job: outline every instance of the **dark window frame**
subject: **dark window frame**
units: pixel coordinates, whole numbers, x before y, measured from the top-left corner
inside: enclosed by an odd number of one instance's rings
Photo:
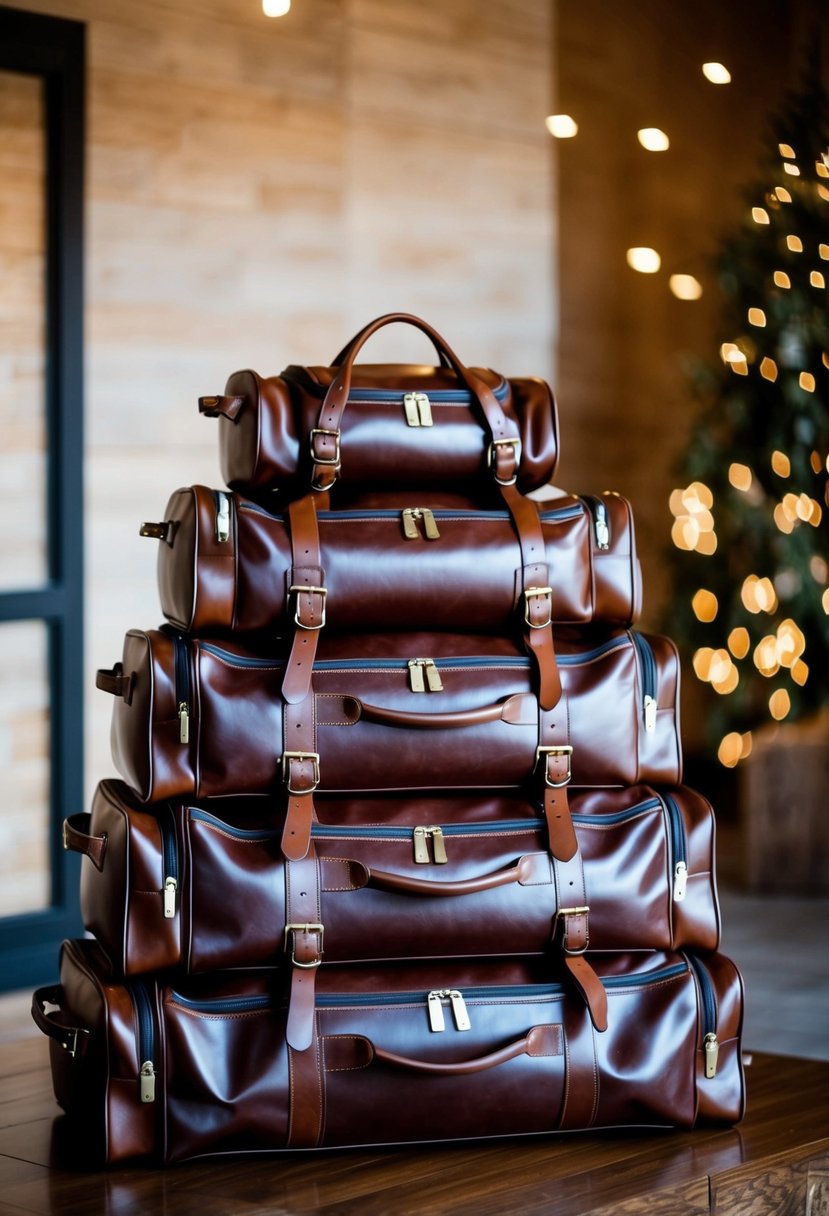
[[[58,941],[81,931],[78,897],[78,859],[62,848],[62,819],[83,807],[83,565],[83,196],[85,128],[85,27],[82,23],[0,7],[0,69],[42,78],[45,101],[47,196],[46,347],[45,402],[48,476],[47,481],[48,577],[43,586],[16,591],[0,591],[0,622],[43,620],[49,635],[50,759],[49,841],[51,868],[51,896],[49,908],[0,918],[0,991],[42,983],[56,974]]]

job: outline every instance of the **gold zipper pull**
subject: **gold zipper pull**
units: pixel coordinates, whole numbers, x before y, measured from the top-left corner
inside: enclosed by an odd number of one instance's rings
[[[467,1008],[462,994],[457,990],[450,990],[448,994],[456,1027],[458,1031],[466,1031],[471,1029],[471,1023],[469,1017]]]
[[[687,878],[687,865],[683,860],[676,863],[674,871],[673,898],[676,903],[684,900],[686,894]]]
[[[180,733],[180,741],[183,745],[189,743],[189,708],[186,702],[182,701],[178,707],[178,713]]]
[[[216,536],[218,542],[225,542],[229,539],[230,529],[230,503],[227,494],[217,491]]]
[[[177,880],[173,877],[169,876],[165,878],[163,894],[163,904],[164,918],[169,919],[174,918],[175,914],[175,906],[177,886]]]
[[[443,686],[440,675],[435,663],[432,659],[422,660],[429,692],[443,692]]]
[[[645,695],[643,704],[645,728],[647,732],[651,732],[655,730],[657,715],[657,704],[655,698],[649,695]]]
[[[418,394],[410,392],[403,395],[403,403],[407,425],[410,427],[420,427],[421,423],[419,413],[417,400]]]
[[[140,1090],[140,1099],[142,1103],[151,1103],[155,1101],[155,1072],[153,1062],[148,1060],[141,1065],[139,1076]]]
[[[413,830],[414,860],[416,864],[429,864],[430,860],[427,843],[427,830],[425,826],[418,825]]]
[[[410,659],[408,663],[410,688],[413,693],[425,693],[424,672],[424,660],[418,659]]]
[[[417,527],[416,520],[419,516],[419,510],[412,508],[407,508],[402,511],[402,520],[404,536],[406,540],[420,540],[420,534]]]
[[[448,860],[445,847],[445,838],[440,826],[434,825],[427,829],[428,835],[431,835],[434,857],[435,864],[446,864]]]
[[[430,991],[427,996],[427,1004],[430,1026],[432,1032],[443,1032],[445,1029],[445,1022],[441,1000],[441,993],[438,991]]]
[[[705,1035],[703,1042],[705,1057],[705,1078],[710,1079],[715,1077],[717,1072],[719,1045],[717,1037],[715,1033],[711,1032]]]
[[[419,425],[422,427],[432,427],[433,421],[429,397],[426,393],[414,393],[414,397],[419,419]]]
[[[421,508],[420,513],[424,523],[425,535],[427,540],[435,540],[440,538],[440,534],[432,510],[425,508]]]

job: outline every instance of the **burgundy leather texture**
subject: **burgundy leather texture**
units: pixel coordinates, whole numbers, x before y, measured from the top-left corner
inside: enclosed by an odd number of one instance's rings
[[[374,967],[325,966],[319,970],[312,1046],[296,1053],[285,1045],[285,983],[279,972],[219,973],[203,977],[114,982],[106,976],[97,946],[84,940],[63,945],[59,999],[61,1021],[91,1030],[89,1050],[72,1058],[62,1049],[59,1098],[76,1118],[103,1109],[103,1152],[108,1163],[144,1156],[168,1162],[217,1153],[308,1147],[382,1144],[620,1126],[692,1126],[697,1120],[732,1124],[744,1113],[744,1084],[740,1055],[742,988],[735,966],[718,954],[701,959],[678,953],[595,955],[592,960],[607,992],[609,1026],[603,1034],[592,1033],[584,1007],[552,965],[515,960],[390,964]],[[716,1036],[716,1074],[705,1076],[705,1035]]]
[[[413,505],[390,495],[364,508],[352,500],[347,509],[318,512],[327,627],[333,630],[419,630],[426,622],[433,629],[513,635],[523,627],[520,544],[506,509],[473,510],[441,505],[442,497],[424,496],[419,505],[432,511],[439,537],[430,540],[417,516],[408,521],[415,538],[407,539],[404,515]],[[158,558],[158,582],[163,613],[178,628],[199,633],[293,630],[296,600],[288,595],[292,562],[291,535],[287,513],[276,514],[233,493],[193,486],[176,491],[167,504]],[[641,576],[629,503],[617,494],[606,494],[595,500],[567,495],[538,505],[546,547],[555,623],[630,626],[641,606]],[[217,527],[218,504],[227,505],[226,526]]]
[[[341,427],[339,482],[363,487],[408,485],[421,487],[492,482],[486,456],[491,438],[478,405],[452,369],[408,364],[356,364]],[[233,415],[219,414],[219,445],[222,476],[230,488],[244,494],[278,491],[280,503],[304,495],[311,487],[310,439],[326,393],[339,369],[335,367],[290,367],[279,376],[263,377],[251,370],[235,372],[227,381],[225,397],[242,402]],[[515,415],[522,446],[517,487],[524,493],[542,487],[554,477],[558,452],[558,418],[553,393],[543,380],[530,378],[507,380],[490,370],[471,369]],[[406,393],[424,393],[429,397],[433,426],[408,426],[403,400]]]
[[[545,953],[555,939],[557,910],[573,905],[566,871],[555,866],[548,851],[545,821],[539,805],[518,795],[476,795],[391,798],[318,797],[312,834],[319,873],[325,963]],[[280,850],[282,815],[274,799],[221,799],[201,803],[173,802],[146,809],[120,781],[104,781],[97,788],[83,838],[79,833],[73,847],[88,854],[82,863],[81,904],[84,923],[104,949],[113,968],[129,976],[171,967],[199,973],[213,969],[272,966],[285,959],[286,865]],[[571,809],[583,864],[590,950],[717,949],[720,921],[714,879],[714,821],[708,801],[686,787],[662,792],[642,785],[621,790],[581,792],[571,797]],[[102,865],[94,864],[101,841],[107,845]]]
[[[556,647],[564,694],[555,710],[540,719],[528,657],[507,639],[441,634],[321,636],[307,711],[313,714],[322,792],[501,789],[531,784],[536,780],[536,747],[548,738],[552,718],[556,742],[572,744],[572,785],[596,787],[681,782],[681,753],[678,731],[678,656],[670,640],[619,630],[588,638],[559,632]],[[233,641],[214,642],[162,632],[131,630],[126,637],[122,663],[115,669],[123,694],[114,698],[111,747],[117,769],[143,801],[190,795],[202,797],[274,792],[282,788],[284,659],[248,652]],[[442,691],[412,691],[412,662],[430,660],[441,681]]]

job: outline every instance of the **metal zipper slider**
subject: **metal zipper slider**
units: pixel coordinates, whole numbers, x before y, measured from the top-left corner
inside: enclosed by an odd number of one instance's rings
[[[674,873],[673,898],[675,902],[679,902],[685,899],[687,882],[687,864],[683,861],[678,861],[675,866]]]
[[[644,698],[643,706],[644,710],[644,722],[646,731],[651,732],[655,730],[657,715],[657,704],[655,698],[650,695],[646,694]]]
[[[140,1099],[142,1103],[151,1103],[155,1101],[155,1072],[153,1062],[148,1060],[141,1065],[139,1076],[140,1090]]]
[[[429,692],[439,692],[443,691],[443,687],[440,675],[435,663],[432,659],[421,660],[424,669]]]
[[[229,539],[230,529],[230,504],[228,496],[223,492],[217,492],[216,497],[216,537],[218,542],[225,542]]]
[[[430,864],[430,859],[427,844],[427,830],[425,826],[418,825],[413,830],[414,860],[416,864]]]
[[[163,904],[164,918],[169,919],[174,918],[177,887],[177,881],[172,875],[165,878],[163,893]]]
[[[420,659],[410,659],[408,663],[410,688],[413,693],[425,693],[424,672],[424,660]]]
[[[445,1022],[441,1000],[441,993],[438,991],[430,991],[427,996],[427,1005],[430,1027],[433,1032],[443,1032],[445,1029]]]
[[[440,826],[434,825],[425,830],[432,839],[434,862],[437,864],[446,864],[448,860],[445,847],[445,840],[444,835]]]
[[[595,537],[597,547],[602,550],[607,550],[609,546],[610,537],[605,504],[599,500],[596,502],[595,517]]]
[[[455,1024],[458,1031],[466,1031],[471,1029],[471,1023],[469,1017],[467,1008],[462,994],[457,990],[450,990],[448,994],[451,1004]]]
[[[180,733],[180,742],[183,744],[189,744],[189,708],[186,702],[182,701],[178,707],[178,713]]]
[[[440,538],[440,534],[432,510],[425,508],[421,508],[420,513],[423,520],[425,533],[427,540],[435,540]]]
[[[704,1036],[703,1044],[705,1056],[705,1077],[710,1080],[716,1076],[718,1061],[719,1043],[716,1035],[713,1031]]]
[[[411,427],[431,427],[433,423],[429,398],[425,393],[410,392],[403,395],[403,403],[407,425]]]
[[[404,536],[407,540],[417,540],[421,538],[415,521],[419,516],[419,512],[412,508],[407,508],[402,511],[402,520]]]

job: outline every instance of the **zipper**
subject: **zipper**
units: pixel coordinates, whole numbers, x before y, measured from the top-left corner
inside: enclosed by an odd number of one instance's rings
[[[443,1011],[443,1001],[448,1000],[451,1006],[455,1026],[458,1031],[466,1031],[471,1029],[471,1025],[466,1004],[461,992],[456,989],[431,990],[427,995],[427,1008],[431,1030],[438,1033],[445,1031],[445,1021]]]
[[[176,699],[179,724],[179,737],[182,744],[189,744],[190,692],[189,660],[187,642],[181,634],[173,634],[175,666],[175,681]]]
[[[359,404],[384,403],[402,405],[405,397],[411,395],[427,395],[417,390],[395,390],[387,388],[362,388],[354,387],[347,397],[348,404]],[[474,399],[467,389],[432,389],[428,395],[430,401],[440,404],[470,404]],[[502,380],[490,390],[499,401],[505,400],[510,390],[506,380]],[[324,397],[328,387],[320,384],[304,384],[305,389],[320,397]]]
[[[418,526],[418,522],[422,522],[426,540],[435,540],[440,539],[440,532],[436,523],[434,513],[428,508],[415,507],[402,510],[401,515],[404,537],[408,540],[420,540],[421,536]]]
[[[154,1023],[151,1002],[145,986],[141,981],[135,981],[129,987],[136,1014],[136,1039],[140,1064],[138,1077],[139,1083],[140,1099],[142,1103],[151,1103],[155,1101],[156,1076],[154,1038]]]
[[[705,1061],[705,1077],[710,1080],[716,1076],[718,1063],[719,1043],[717,1036],[717,1007],[715,990],[708,970],[696,956],[689,955],[688,958],[697,981],[702,1007],[703,1048]]]
[[[683,818],[674,798],[670,795],[664,794],[664,803],[670,828],[671,842],[671,852],[673,864],[673,900],[679,902],[685,900],[687,881],[687,844]]]
[[[230,500],[228,494],[222,491],[214,491],[216,511],[216,538],[218,542],[224,542],[228,541],[230,532]]]
[[[367,509],[319,510],[316,515],[319,521],[333,522],[348,521],[396,521],[400,519],[401,510],[378,508]],[[510,516],[507,511],[500,510],[484,511],[446,508],[435,508],[430,512],[436,521],[455,520],[461,522],[475,522],[510,521]],[[547,510],[540,513],[540,521],[545,522],[563,522],[584,516],[585,507],[576,504],[568,506]],[[286,516],[271,512],[259,504],[245,500],[238,503],[238,511],[262,515],[284,524]]]
[[[431,427],[433,423],[430,399],[425,392],[408,392],[403,395],[402,401],[407,425],[411,427]]]
[[[652,648],[644,635],[636,631],[631,630],[630,635],[635,646],[639,661],[642,678],[644,723],[646,731],[651,732],[655,729],[657,716],[657,673],[656,664]]]
[[[583,500],[587,506],[592,518],[596,547],[601,550],[608,550],[610,543],[610,532],[607,508],[603,499],[593,496],[584,496]]]
[[[443,829],[438,825],[417,825],[412,831],[412,836],[414,848],[414,861],[418,864],[429,864],[430,860],[427,843],[431,838],[435,864],[444,864],[448,862],[445,846]]]
[[[408,661],[410,687],[411,691],[421,693],[425,692],[427,686],[429,692],[438,692],[443,691],[443,685],[434,660],[418,658]]]
[[[162,843],[163,871],[163,889],[162,893],[164,918],[171,919],[175,917],[178,876],[178,864],[176,842],[174,814],[171,807],[167,805],[159,818]]]

